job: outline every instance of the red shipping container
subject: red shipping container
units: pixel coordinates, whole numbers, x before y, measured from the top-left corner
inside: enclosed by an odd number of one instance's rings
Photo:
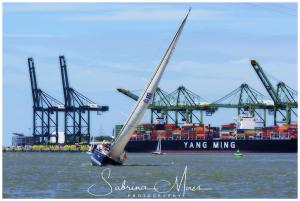
[[[190,131],[189,134],[189,138],[196,138],[196,132],[194,131]]]
[[[150,134],[150,138],[153,139],[157,139],[157,135],[158,137],[157,133],[153,132],[151,133]]]
[[[174,124],[165,124],[165,128],[168,129],[175,129],[176,127],[176,125]]]
[[[290,130],[289,129],[288,134],[292,134],[297,135],[297,131],[294,131]]]
[[[172,131],[166,131],[165,135],[167,138],[172,137]]]
[[[272,128],[274,131],[278,131],[279,127],[280,126],[274,126],[276,125],[272,126]]]
[[[137,133],[135,132],[133,132],[130,138],[130,140],[136,140],[137,136]]]
[[[196,137],[196,135],[192,135],[192,137],[190,134],[189,139],[195,139]]]

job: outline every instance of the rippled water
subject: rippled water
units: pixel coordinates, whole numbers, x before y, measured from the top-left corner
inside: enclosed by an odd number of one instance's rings
[[[172,154],[158,156],[144,153],[137,154],[129,153],[129,159],[124,166],[117,166],[95,167],[90,165],[90,155],[83,153],[3,153],[3,197],[8,198],[103,198],[149,197],[154,198],[159,197],[212,198],[297,198],[297,154],[282,154],[248,153],[242,158],[236,158],[230,153]],[[166,193],[160,193],[156,191],[171,191]],[[126,184],[122,188],[122,183],[126,179]],[[176,187],[176,175],[178,180]],[[156,189],[152,188],[156,183]],[[99,196],[106,194],[108,196]]]

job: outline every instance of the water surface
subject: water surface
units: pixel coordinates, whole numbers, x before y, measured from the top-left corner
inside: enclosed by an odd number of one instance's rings
[[[95,167],[90,164],[90,156],[85,153],[3,153],[3,197],[8,198],[117,198],[142,197],[161,198],[165,197],[206,198],[297,198],[297,154],[275,153],[248,153],[242,158],[235,158],[231,153],[169,154],[159,156],[145,153],[130,153],[128,161],[122,166]],[[166,193],[159,193],[152,188],[157,183],[157,191],[171,191]],[[122,183],[126,180],[125,186],[122,190]],[[186,191],[182,190],[185,184]],[[176,176],[178,185],[176,187]],[[174,188],[170,188],[175,183]],[[106,194],[108,196],[99,196]]]

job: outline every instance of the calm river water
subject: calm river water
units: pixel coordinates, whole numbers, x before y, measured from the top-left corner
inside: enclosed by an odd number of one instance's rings
[[[3,198],[133,198],[177,198],[181,197],[188,198],[297,198],[297,154],[246,153],[243,158],[236,158],[230,153],[173,154],[167,154],[158,156],[144,153],[129,153],[129,158],[125,165],[119,166],[93,167],[90,163],[90,155],[83,153],[3,153]]]

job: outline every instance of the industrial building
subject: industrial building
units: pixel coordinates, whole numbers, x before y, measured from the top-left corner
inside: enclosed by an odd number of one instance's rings
[[[25,136],[24,134],[18,133],[13,133],[12,140],[12,146],[30,146],[34,144],[34,137],[32,136]]]

